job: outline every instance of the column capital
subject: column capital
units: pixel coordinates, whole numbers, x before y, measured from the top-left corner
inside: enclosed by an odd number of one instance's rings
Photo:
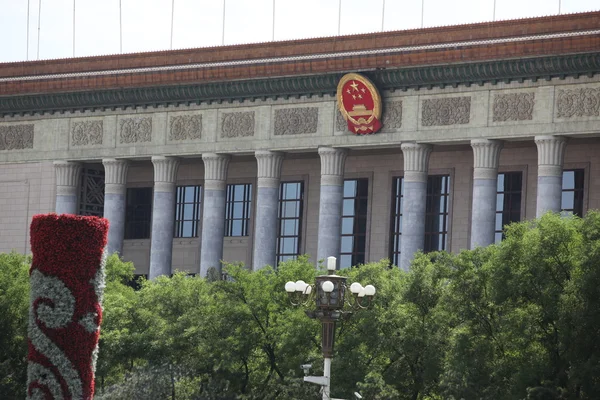
[[[106,158],[102,160],[105,173],[105,193],[112,194],[122,194],[125,192],[129,161],[124,159]]]
[[[497,179],[497,175],[500,153],[503,147],[503,141],[498,140],[480,139],[473,139],[471,142],[471,146],[473,150],[474,162],[474,172],[473,179]]]
[[[267,150],[255,150],[255,156],[257,160],[257,167],[258,171],[257,178],[257,187],[279,188],[279,185],[281,173],[281,168],[285,154],[280,152],[275,152]]]
[[[321,185],[338,186],[342,186],[345,166],[345,161],[348,153],[348,149],[342,148],[320,147],[318,149],[318,153],[320,157],[321,165]]]
[[[224,190],[226,186],[226,182],[229,162],[230,162],[231,156],[227,154],[206,153],[201,155],[204,163],[204,188],[210,190]]]
[[[152,156],[151,160],[154,167],[154,192],[171,192],[174,188],[176,180],[178,168],[180,161],[178,157],[160,156]]]
[[[564,156],[567,143],[567,138],[560,136],[536,136],[535,141],[538,152],[538,176],[548,176],[561,177],[564,159]]]
[[[77,162],[65,161],[54,161],[54,164],[56,180],[57,195],[63,195],[67,196],[72,195],[77,195],[77,188],[80,182],[80,178],[81,164]]]
[[[429,159],[433,148],[431,144],[413,143],[401,143],[401,149],[403,153],[404,163],[404,182],[427,182]]]

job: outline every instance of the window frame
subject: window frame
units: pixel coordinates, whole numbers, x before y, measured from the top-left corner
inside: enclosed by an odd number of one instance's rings
[[[203,185],[199,184],[181,184],[176,186],[175,191],[175,206],[173,239],[188,238],[198,238],[200,235],[200,230],[202,210],[203,194],[204,194]],[[179,202],[179,197],[180,189],[186,189],[187,188],[196,188],[198,192],[194,196],[194,202],[185,202],[185,190],[183,194],[183,202]],[[191,236],[183,236],[185,222],[192,222],[192,228],[193,232]],[[189,204],[193,204],[192,219],[184,219],[185,210],[185,206]]]
[[[154,186],[135,185],[137,186],[126,187],[125,196],[125,219],[124,236],[124,240],[144,240],[151,239],[152,229],[153,208],[154,192]],[[148,226],[148,235],[143,237],[129,237],[128,233],[131,228],[128,228],[130,221],[128,221],[129,210],[129,206],[128,202],[130,190],[138,190],[143,189],[150,190],[149,213],[149,217],[147,222]]]
[[[342,210],[341,217],[342,229],[340,235],[340,258],[338,264],[338,269],[350,267],[368,262],[369,251],[370,243],[369,239],[370,233],[370,221],[372,197],[372,178],[361,176],[344,176],[342,187]],[[344,219],[343,204],[344,200],[353,199],[357,199],[360,197],[345,197],[343,193],[345,182],[353,180],[362,180],[367,182],[366,198],[365,219],[365,224],[364,241],[365,245],[364,252],[355,252],[355,241],[353,238],[353,249],[351,253],[343,252],[342,249],[342,242],[344,237],[351,237],[355,238],[357,236],[356,229],[356,221],[353,221],[353,234],[343,234],[343,223]],[[342,267],[342,256],[349,255],[351,256],[351,265]],[[356,260],[356,256],[363,253],[364,257],[363,261]],[[357,218],[356,216],[357,202],[354,206],[355,213],[353,218]]]
[[[247,238],[251,236],[253,227],[251,223],[254,212],[256,186],[254,182],[245,181],[243,182],[227,182],[225,189],[225,208],[224,231],[224,237],[245,237]],[[235,194],[235,190],[234,188],[230,194],[230,187],[235,187],[238,186],[244,186],[243,201],[234,200]],[[242,235],[232,235],[234,228],[233,221],[237,221],[242,220]],[[235,203],[242,203],[242,218],[234,218]],[[247,190],[248,186],[250,189],[248,194]]]
[[[278,206],[277,227],[276,260],[277,265],[281,262],[291,259],[295,259],[302,254],[304,226],[304,207],[306,182],[303,180],[281,180],[279,186]],[[284,187],[287,184],[300,184],[300,198],[292,199],[283,199]],[[297,220],[298,225],[297,230],[297,235],[290,235],[282,236],[282,220]],[[281,240],[288,238],[297,238],[296,254],[286,253],[281,252]],[[296,217],[282,217],[283,213],[284,203],[290,203],[293,202],[297,202],[298,206],[298,212]]]
[[[508,174],[521,173],[521,201],[519,213],[519,221],[512,221],[517,222],[522,221],[526,219],[525,213],[526,205],[526,185],[527,169],[508,169],[506,170],[499,170],[497,174],[497,181],[500,174]],[[501,242],[504,238],[504,228],[505,224],[502,224],[500,231],[496,229],[496,220],[499,213],[497,209],[498,209],[498,196],[501,192],[498,192],[498,184],[496,184],[496,202],[495,207],[494,230],[494,243],[497,244]],[[499,234],[503,235],[499,241],[495,238]],[[500,214],[504,214],[504,206],[500,213]],[[503,195],[506,192],[502,192]]]

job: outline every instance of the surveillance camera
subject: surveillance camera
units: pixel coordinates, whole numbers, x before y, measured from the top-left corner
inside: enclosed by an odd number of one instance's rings
[[[354,395],[356,399],[361,399],[363,398],[361,394],[360,396],[360,393],[356,392],[354,392]]]
[[[312,368],[312,364],[304,364],[300,366],[302,368],[305,375],[309,375],[307,374],[309,373],[311,368]]]

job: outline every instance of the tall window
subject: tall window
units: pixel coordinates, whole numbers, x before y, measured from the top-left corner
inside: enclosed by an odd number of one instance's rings
[[[440,175],[438,176],[429,176],[427,184],[426,205],[425,234],[424,251],[427,252],[441,250],[446,250],[447,246],[449,213],[450,176],[446,175]],[[404,190],[403,177],[393,177],[392,199],[390,233],[390,259],[395,266],[400,264],[403,205]]]
[[[225,236],[248,236],[251,209],[252,189],[252,184],[229,184],[227,188],[226,217],[225,224]]]
[[[280,184],[279,207],[278,217],[279,219],[277,249],[277,263],[291,259],[296,259],[300,252],[301,226],[303,211],[303,182],[283,182]]]
[[[343,193],[342,228],[341,241],[341,249],[339,267],[346,268],[365,262],[367,214],[368,206],[368,179],[364,178],[360,179],[344,180]]]
[[[584,183],[584,169],[577,169],[573,170],[563,170],[562,185],[561,214],[573,214],[582,217],[583,215],[583,205]]]
[[[403,197],[404,193],[403,188],[403,177],[393,177],[392,201],[390,243],[390,259],[393,265],[399,266],[400,264],[401,234],[402,224],[402,219]]]
[[[424,252],[443,250],[447,250],[449,203],[450,175],[440,175],[438,176],[429,176],[427,184],[426,207],[425,232]]]
[[[504,226],[513,222],[521,221],[522,182],[522,172],[498,173],[497,188],[496,217],[495,226],[495,243],[499,243],[503,238],[503,232]]]
[[[126,194],[126,205],[125,228],[125,239],[145,239],[150,238],[152,207],[152,202],[153,188],[128,188]]]
[[[81,173],[81,180],[79,200],[79,215],[90,216],[95,216],[102,217],[104,210],[105,175],[103,168],[82,168]]]
[[[196,185],[194,186],[178,186],[176,189],[175,227],[174,237],[179,238],[187,238],[198,237],[198,229],[200,213],[201,193],[201,185]]]

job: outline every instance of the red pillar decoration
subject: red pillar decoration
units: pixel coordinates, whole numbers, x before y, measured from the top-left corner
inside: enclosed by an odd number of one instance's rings
[[[94,394],[94,374],[102,316],[101,302],[104,285],[104,248],[107,242],[108,222],[105,218],[48,214],[34,216],[31,225],[31,243],[33,260],[30,272],[31,296],[28,336],[28,375],[27,398],[51,400],[62,399],[68,400],[92,399]]]

